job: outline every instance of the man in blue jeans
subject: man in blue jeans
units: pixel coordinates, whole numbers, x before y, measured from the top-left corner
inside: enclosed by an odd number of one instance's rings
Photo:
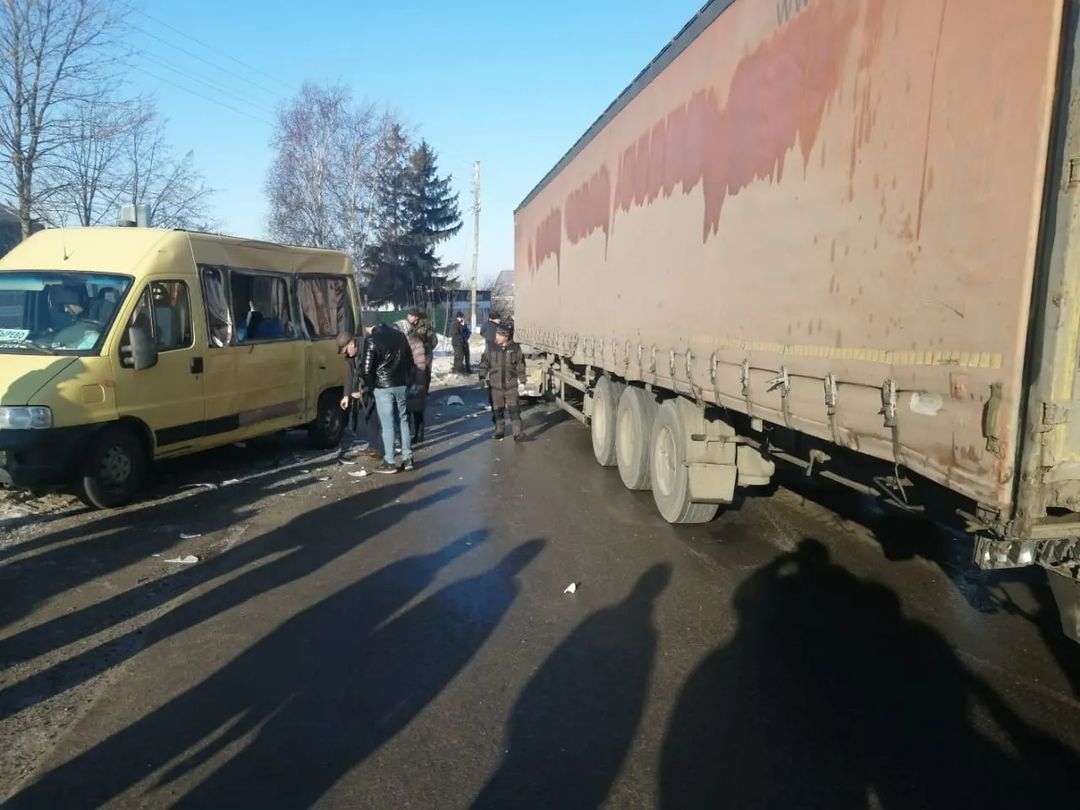
[[[406,389],[414,374],[411,346],[404,334],[391,327],[380,324],[367,330],[364,351],[364,377],[369,389],[373,391],[382,431],[384,459],[372,472],[383,474],[394,474],[402,470],[414,470],[406,400]],[[400,467],[395,460],[395,425],[399,430],[402,459]]]

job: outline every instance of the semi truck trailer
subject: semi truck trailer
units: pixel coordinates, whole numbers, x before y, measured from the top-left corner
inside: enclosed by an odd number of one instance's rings
[[[769,485],[779,464],[795,465],[809,476],[854,488],[899,510],[960,527],[976,565],[987,570],[1034,565],[1047,569],[1067,634],[1080,641],[1080,180],[1080,102],[1076,56],[1080,2],[1064,0],[712,0],[649,64],[536,186],[515,212],[516,321],[519,338],[541,354],[546,387],[558,405],[589,427],[596,461],[617,469],[628,489],[651,489],[660,514],[671,523],[707,522],[743,488]]]

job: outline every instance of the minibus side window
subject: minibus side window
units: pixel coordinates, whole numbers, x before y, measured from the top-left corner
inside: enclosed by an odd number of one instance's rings
[[[219,348],[228,346],[232,343],[233,331],[233,322],[229,306],[226,288],[226,274],[223,268],[201,266],[199,268],[206,310],[209,346]]]
[[[191,347],[193,341],[190,305],[190,298],[187,285],[181,281],[155,282],[150,283],[150,291],[153,303],[154,323],[154,334],[159,352],[164,352]]]
[[[298,296],[301,310],[308,335],[313,338],[330,338],[342,334],[355,334],[355,317],[349,294],[348,282],[345,278],[325,277],[299,277],[298,282]]]
[[[292,319],[288,285],[285,279],[277,276],[246,272],[231,268],[229,275],[233,318],[236,325],[237,343],[246,344],[269,341],[294,339],[299,335]]]
[[[188,285],[181,281],[154,282],[149,284],[140,295],[130,321],[123,336],[122,346],[129,347],[132,343],[130,332],[131,327],[140,327],[154,338],[158,352],[162,353],[191,347],[193,343],[193,334]],[[124,357],[124,365],[130,368],[130,358]]]

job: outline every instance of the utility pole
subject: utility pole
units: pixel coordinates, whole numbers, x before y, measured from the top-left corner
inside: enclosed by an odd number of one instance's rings
[[[474,216],[474,244],[472,270],[471,305],[470,319],[473,329],[477,329],[477,294],[479,246],[480,202],[480,161],[475,161],[474,166],[474,182],[473,186],[474,202],[473,210]]]

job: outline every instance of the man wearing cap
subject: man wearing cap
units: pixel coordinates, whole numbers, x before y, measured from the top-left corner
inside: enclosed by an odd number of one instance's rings
[[[503,419],[508,416],[515,441],[525,440],[521,419],[518,386],[526,380],[526,368],[523,353],[520,346],[512,340],[512,331],[510,325],[498,325],[493,348],[485,351],[478,368],[481,383],[488,389],[492,404],[492,412],[495,425],[494,439],[501,440],[504,436]]]
[[[355,336],[344,332],[337,339],[337,344],[346,364],[346,374],[344,394],[340,404],[342,409],[348,413],[348,425],[354,437],[354,443],[366,441],[368,446],[359,453],[375,459],[383,455],[379,448],[380,444],[380,428],[372,394],[365,386],[363,375],[363,357],[361,346],[366,344],[362,336]],[[347,450],[342,453],[343,457],[351,452]]]

